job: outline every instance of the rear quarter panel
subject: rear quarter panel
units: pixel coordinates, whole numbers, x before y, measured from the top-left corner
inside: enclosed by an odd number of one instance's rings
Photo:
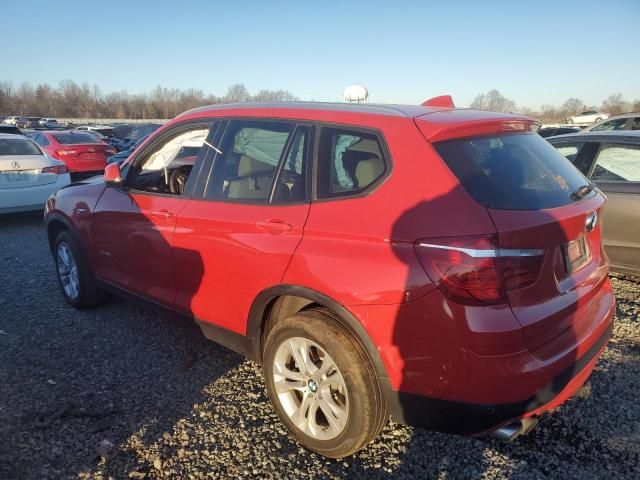
[[[411,119],[405,118],[392,119],[388,118],[377,122],[369,116],[369,124],[360,123],[360,127],[376,129],[383,135],[391,156],[392,171],[389,177],[369,194],[356,198],[319,200],[312,203],[304,231],[304,235],[285,275],[284,282],[314,289],[345,305],[380,304],[397,304],[414,300],[432,291],[434,287],[415,256],[413,244],[417,239],[431,237],[491,233],[495,230],[486,210],[474,202],[460,186],[457,180],[422,136]]]

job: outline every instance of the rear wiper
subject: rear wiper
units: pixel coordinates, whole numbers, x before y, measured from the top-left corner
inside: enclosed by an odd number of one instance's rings
[[[593,183],[589,183],[589,184],[579,187],[576,191],[571,194],[571,198],[574,202],[584,197],[592,191],[593,191],[594,187]]]

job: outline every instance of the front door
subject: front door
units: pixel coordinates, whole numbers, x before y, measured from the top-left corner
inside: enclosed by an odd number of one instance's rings
[[[169,307],[174,307],[175,289],[172,243],[177,216],[189,201],[186,188],[192,169],[195,173],[203,159],[200,151],[209,130],[209,122],[186,125],[177,125],[160,135],[132,160],[122,187],[107,187],[96,206],[91,220],[92,261],[97,277],[129,292]]]
[[[183,311],[200,320],[210,322],[242,334],[245,333],[247,316],[252,302],[262,290],[280,283],[290,260],[301,239],[309,208],[307,191],[308,165],[307,159],[312,128],[281,121],[238,121],[229,122],[209,176],[204,199],[190,201],[179,214],[173,239],[175,272],[177,287],[176,305]],[[195,286],[193,278],[201,275],[202,280]]]

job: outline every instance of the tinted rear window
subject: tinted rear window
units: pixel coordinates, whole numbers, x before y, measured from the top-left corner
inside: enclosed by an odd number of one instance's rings
[[[0,156],[15,155],[42,155],[42,151],[32,142],[30,140],[17,138],[15,139],[8,139],[2,138],[0,141]]]
[[[64,133],[52,135],[58,143],[67,145],[70,144],[84,144],[101,143],[99,139],[92,135],[88,133],[78,132],[68,133]]]
[[[582,188],[590,183],[571,163],[546,141],[536,134],[506,134],[497,136],[451,140],[434,144],[437,151],[474,199],[485,207],[499,209],[530,210],[559,207],[593,195],[595,192]]]

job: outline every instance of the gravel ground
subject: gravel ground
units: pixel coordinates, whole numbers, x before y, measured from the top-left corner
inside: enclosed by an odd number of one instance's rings
[[[204,339],[195,325],[180,323],[116,299],[98,310],[78,312],[67,306],[57,288],[40,215],[0,216],[0,446],[0,479],[131,478],[336,478],[340,477],[465,478],[637,478],[640,467],[640,404],[639,400],[640,356],[640,284],[634,279],[616,276],[613,281],[619,304],[614,337],[592,376],[593,393],[589,399],[573,398],[557,411],[543,416],[537,429],[510,446],[486,439],[465,438],[416,430],[391,423],[374,443],[352,457],[340,461],[328,460],[304,450],[286,433],[269,404],[258,366]]]

